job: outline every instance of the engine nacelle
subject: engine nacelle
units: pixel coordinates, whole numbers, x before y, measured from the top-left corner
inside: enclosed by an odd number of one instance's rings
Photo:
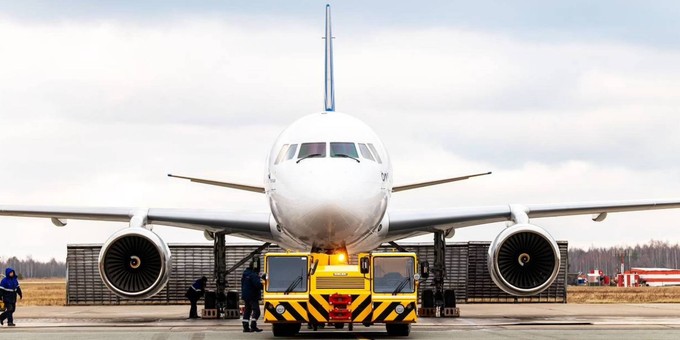
[[[159,236],[146,228],[126,228],[115,233],[108,239],[101,249],[99,257],[99,271],[103,282],[112,292],[121,297],[132,299],[142,299],[150,297],[162,290],[168,281],[171,268],[171,254],[168,246]]]
[[[488,266],[491,277],[497,286],[507,293],[518,296],[529,296],[538,294],[547,288],[555,281],[560,269],[560,250],[553,238],[543,229],[537,226],[529,224],[517,224],[503,230],[496,238],[489,247]]]

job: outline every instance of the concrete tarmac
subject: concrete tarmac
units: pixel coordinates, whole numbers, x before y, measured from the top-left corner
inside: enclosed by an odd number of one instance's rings
[[[412,327],[410,339],[449,339],[453,338],[506,339],[583,339],[597,336],[609,339],[680,339],[680,304],[605,304],[597,305],[575,304],[472,304],[460,305],[461,317],[448,319],[438,318],[419,318],[419,322]],[[241,320],[186,320],[189,306],[81,306],[59,307],[23,307],[19,304],[15,317],[16,328],[4,326],[0,328],[0,339],[10,338],[14,340],[27,339],[147,339],[151,340],[174,339],[272,339],[271,327],[261,322],[259,326],[266,331],[259,333],[242,333]],[[323,329],[316,332],[303,328],[302,333],[294,338],[309,339],[389,339],[382,324],[368,327],[356,325],[353,333],[346,330]]]

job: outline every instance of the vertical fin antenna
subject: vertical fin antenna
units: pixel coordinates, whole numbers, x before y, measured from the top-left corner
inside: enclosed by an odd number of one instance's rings
[[[333,65],[333,56],[332,41],[333,39],[331,29],[331,18],[330,5],[326,4],[326,15],[325,40],[325,111],[330,112],[335,111],[334,88]]]

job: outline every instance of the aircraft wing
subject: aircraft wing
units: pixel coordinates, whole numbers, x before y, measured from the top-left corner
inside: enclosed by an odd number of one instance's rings
[[[517,216],[525,213],[528,218],[554,217],[563,216],[594,214],[593,221],[602,221],[609,213],[663,209],[680,208],[680,199],[673,200],[651,200],[629,201],[594,202],[567,203],[555,204],[505,205],[494,206],[465,208],[451,208],[410,211],[388,211],[389,225],[387,237],[393,240],[413,236],[427,232],[432,232],[438,230],[448,230],[496,222],[509,221],[517,221]]]
[[[58,226],[65,226],[68,219],[128,222],[132,223],[141,219],[142,224],[164,225],[204,231],[219,232],[240,235],[259,240],[272,242],[272,235],[270,229],[270,212],[254,213],[234,212],[215,210],[168,209],[158,208],[145,209],[135,208],[105,208],[83,207],[48,207],[0,205],[0,216],[10,216],[48,218],[52,219],[52,223]]]

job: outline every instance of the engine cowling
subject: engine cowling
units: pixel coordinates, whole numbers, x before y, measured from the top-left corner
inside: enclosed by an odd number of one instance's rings
[[[101,249],[99,257],[99,271],[103,282],[112,292],[121,297],[132,299],[142,299],[150,297],[162,290],[168,281],[171,267],[171,254],[168,246],[160,237],[148,229],[136,228],[126,228],[115,233],[108,239]]]
[[[491,277],[497,286],[507,293],[518,296],[529,296],[538,294],[550,286],[556,280],[560,267],[560,253],[558,245],[547,231],[537,226],[529,224],[517,224],[503,230],[492,243],[489,248],[488,266]]]

